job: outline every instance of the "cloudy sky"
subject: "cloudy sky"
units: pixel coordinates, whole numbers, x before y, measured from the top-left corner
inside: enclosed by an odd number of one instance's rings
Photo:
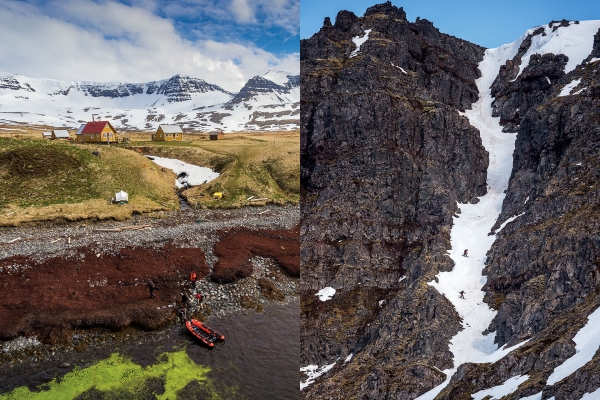
[[[548,23],[552,20],[600,20],[600,1],[596,0],[475,0],[391,0],[396,7],[403,7],[409,21],[413,22],[418,17],[430,20],[440,31],[489,48],[497,47],[517,40],[527,29]],[[338,11],[344,9],[349,10],[362,17],[367,8],[377,3],[384,3],[386,0],[302,0],[301,17],[301,38],[309,38],[321,28],[324,18],[329,16],[333,24]]]
[[[270,69],[299,73],[299,34],[300,0],[49,0],[0,0],[0,69],[2,73],[16,74],[37,78],[107,82],[143,82],[169,78],[177,73],[203,79],[231,91],[238,91],[250,77],[264,74]]]

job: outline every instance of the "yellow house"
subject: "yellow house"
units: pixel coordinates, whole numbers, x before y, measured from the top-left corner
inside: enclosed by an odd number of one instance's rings
[[[104,143],[117,142],[118,140],[117,134],[109,121],[94,121],[92,122],[88,122],[78,133],[76,139],[77,142],[86,143]]]
[[[157,129],[156,133],[152,134],[152,141],[181,141],[183,138],[183,132],[179,125],[159,125],[158,129]]]

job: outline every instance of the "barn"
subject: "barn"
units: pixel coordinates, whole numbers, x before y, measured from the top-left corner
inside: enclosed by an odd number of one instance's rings
[[[214,131],[209,133],[209,136],[210,140],[219,140],[224,139],[224,132],[221,130],[217,130],[219,131]]]
[[[116,143],[118,140],[117,134],[115,130],[112,126],[109,121],[93,121],[87,123],[81,130],[77,137],[77,141],[83,143]]]
[[[152,141],[182,141],[183,137],[183,131],[179,125],[169,125],[161,124],[157,129],[156,133],[152,134]]]

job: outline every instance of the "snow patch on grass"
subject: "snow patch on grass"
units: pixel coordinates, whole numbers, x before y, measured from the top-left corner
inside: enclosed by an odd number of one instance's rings
[[[220,174],[208,168],[186,163],[180,160],[153,156],[151,158],[153,162],[162,167],[170,169],[176,174],[178,175],[184,172],[188,175],[179,177],[175,181],[176,188],[181,188],[185,185],[192,186],[196,186],[216,179]]]
[[[320,368],[316,365],[309,365],[300,369],[300,371],[305,373],[308,377],[304,382],[300,382],[300,390],[302,390],[311,384],[320,376],[324,374],[333,368],[339,359],[339,358],[331,364],[320,367]]]

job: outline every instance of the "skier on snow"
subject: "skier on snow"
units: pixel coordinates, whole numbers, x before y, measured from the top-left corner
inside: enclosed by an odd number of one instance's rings
[[[464,296],[465,292],[461,290],[459,293],[460,294],[460,298],[466,299],[465,298]]]
[[[464,257],[468,257],[468,249],[465,249],[463,255]]]

